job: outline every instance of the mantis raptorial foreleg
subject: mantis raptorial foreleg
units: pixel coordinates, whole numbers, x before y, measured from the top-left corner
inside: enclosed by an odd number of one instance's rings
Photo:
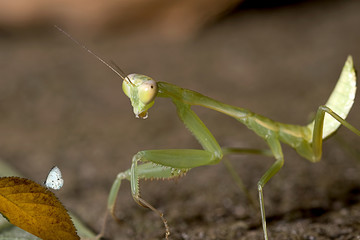
[[[144,207],[148,208],[152,210],[159,215],[164,224],[165,230],[165,235],[167,240],[170,233],[169,228],[167,222],[162,213],[146,201],[140,197],[138,183],[138,179],[169,179],[174,178],[184,173],[180,171],[175,172],[170,168],[165,168],[162,166],[156,166],[150,162],[142,164],[137,166],[138,159],[137,161],[138,156],[136,154],[133,158],[132,168],[124,172],[118,174],[111,188],[110,193],[108,199],[108,211],[112,214],[113,218],[119,221],[114,212],[115,210],[116,201],[122,180],[126,179],[131,182],[131,189],[132,195],[135,201],[140,205]],[[105,225],[104,224],[102,232],[100,236],[103,234]],[[106,219],[104,223],[106,223]]]
[[[108,205],[112,213],[115,205],[116,196],[122,179],[129,179],[131,183],[131,189],[133,198],[139,205],[150,208],[161,216],[166,228],[166,238],[169,234],[169,231],[167,227],[166,221],[158,211],[148,203],[143,200],[140,196],[138,183],[140,178],[157,178],[168,179],[180,176],[188,171],[188,169],[205,165],[214,164],[221,160],[222,156],[222,151],[219,145],[213,136],[204,124],[190,108],[190,106],[174,100],[180,118],[198,140],[205,150],[189,149],[148,150],[138,152],[133,158],[132,165],[130,171],[119,174],[113,185],[110,193]],[[151,172],[150,174],[145,171],[149,168],[149,164],[153,165],[155,171]]]

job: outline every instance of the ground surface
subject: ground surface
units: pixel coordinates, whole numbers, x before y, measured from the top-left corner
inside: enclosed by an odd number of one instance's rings
[[[56,31],[51,29],[44,32],[22,35],[1,33],[0,38],[0,133],[0,157],[10,163],[25,175],[39,182],[43,181],[49,169],[54,165],[58,165],[64,174],[65,186],[57,194],[64,204],[96,231],[100,230],[108,192],[117,173],[129,168],[132,155],[139,150],[169,148],[200,148],[197,143],[177,118],[174,107],[165,99],[157,100],[146,121],[135,119],[128,100],[121,91],[121,81],[112,72]],[[319,105],[325,103],[337,79],[347,55],[352,53],[356,66],[360,70],[360,1],[314,1],[290,6],[270,9],[248,9],[237,12],[209,27],[187,42],[167,42],[154,36],[108,34],[94,39],[83,39],[81,35],[73,34],[105,59],[112,59],[125,71],[146,74],[160,81],[165,81],[198,91],[221,101],[246,108],[281,122],[300,124],[306,124]],[[359,149],[359,138],[342,127],[335,138],[328,140],[324,145],[323,161],[313,164],[301,158],[288,147],[284,146],[285,166],[265,187],[265,202],[271,239],[360,239],[360,159],[350,153]],[[195,169],[177,181],[141,182],[142,197],[164,212],[171,229],[171,239],[262,239],[262,230],[259,217],[229,176],[223,164]],[[121,185],[116,214],[125,221],[120,226],[110,219],[106,237],[110,239],[160,239],[164,233],[162,224],[155,214],[136,205],[131,198],[128,181]],[[261,140],[234,120],[211,111],[195,108],[222,146],[253,147],[265,147]],[[256,183],[273,161],[269,158],[254,156],[237,156],[230,158],[252,195],[257,198]],[[348,120],[360,128],[360,103],[357,99]],[[349,149],[339,143],[344,139],[351,145]]]

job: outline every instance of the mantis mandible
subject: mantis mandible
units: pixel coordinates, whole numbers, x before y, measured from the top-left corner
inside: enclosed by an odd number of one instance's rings
[[[250,152],[266,155],[270,152],[275,161],[259,180],[257,184],[264,239],[268,240],[265,211],[263,189],[265,185],[283,166],[284,160],[281,143],[287,144],[296,150],[298,154],[312,162],[318,162],[321,158],[323,140],[331,136],[342,125],[354,133],[360,136],[360,131],[345,120],[352,107],[356,92],[356,75],[351,56],[348,56],[338,81],[326,104],[318,107],[314,120],[305,126],[280,123],[246,109],[226,104],[218,101],[194,91],[182,88],[166,82],[157,82],[148,76],[137,74],[131,74],[125,77],[98,56],[75,40],[66,32],[55,26],[62,32],[107,66],[123,79],[122,89],[131,102],[135,116],[144,119],[148,118],[148,111],[154,104],[156,97],[169,98],[175,106],[180,119],[204,149],[182,149],[148,150],[140,151],[132,157],[131,168],[118,174],[112,186],[108,199],[108,209],[114,217],[115,204],[122,180],[126,179],[130,181],[132,198],[141,206],[151,209],[161,217],[166,230],[165,236],[167,240],[170,233],[169,228],[163,214],[139,196],[139,179],[172,179],[183,175],[192,168],[219,163],[225,154],[251,153],[246,149],[221,147],[209,130],[190,107],[194,105],[200,106],[214,110],[234,118],[254,132],[268,144],[269,151],[258,150]]]

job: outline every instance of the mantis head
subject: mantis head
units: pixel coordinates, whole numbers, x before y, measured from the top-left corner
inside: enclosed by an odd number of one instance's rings
[[[158,90],[157,83],[151,78],[147,76],[138,74],[131,74],[124,78],[122,87],[124,92],[130,99],[133,109],[135,116],[138,118],[146,119],[148,116],[147,110],[154,104],[154,100],[157,94]]]
[[[123,79],[123,83],[122,87],[124,92],[130,99],[133,109],[135,116],[138,118],[146,119],[148,115],[147,110],[154,104],[154,100],[157,94],[158,90],[157,83],[151,78],[147,76],[138,74],[131,74],[125,77],[124,78],[122,70],[115,65],[119,71],[118,71],[112,66],[106,62],[101,58],[89,49],[84,45],[80,43],[75,39],[68,33],[63,30],[59,27],[55,25],[54,27],[64,34],[98,60],[109,68],[120,77]]]

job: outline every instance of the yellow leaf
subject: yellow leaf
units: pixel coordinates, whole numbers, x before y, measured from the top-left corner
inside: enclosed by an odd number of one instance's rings
[[[0,213],[6,217],[11,223],[45,240],[53,240],[62,239],[71,240],[80,239],[76,233],[76,230],[67,211],[61,203],[51,191],[37,183],[28,179],[16,177],[2,177],[0,180]]]

